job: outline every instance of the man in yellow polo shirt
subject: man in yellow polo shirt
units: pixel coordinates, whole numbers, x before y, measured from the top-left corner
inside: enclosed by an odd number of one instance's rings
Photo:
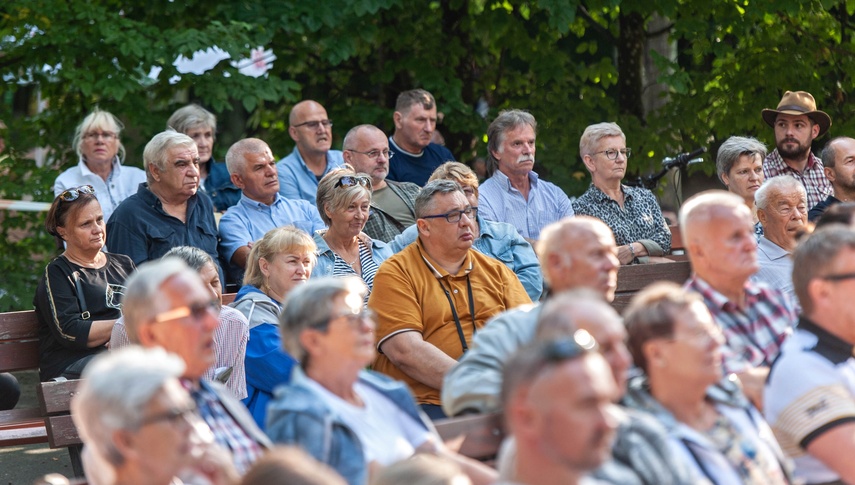
[[[531,301],[515,274],[499,261],[473,250],[472,245],[478,234],[474,222],[477,209],[470,206],[464,193],[457,183],[449,180],[437,180],[427,184],[416,198],[415,209],[419,234],[418,240],[384,262],[377,272],[368,305],[377,315],[376,337],[379,354],[372,369],[409,384],[423,410],[433,419],[445,417],[441,410],[440,391],[444,375],[469,348],[474,334],[492,316]]]

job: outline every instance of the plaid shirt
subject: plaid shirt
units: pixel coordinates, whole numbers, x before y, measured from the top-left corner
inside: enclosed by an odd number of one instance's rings
[[[791,334],[798,317],[790,301],[779,291],[750,281],[745,283],[746,306],[743,310],[694,274],[683,287],[699,293],[724,334],[727,343],[722,347],[724,369],[726,373],[738,373],[753,367],[770,366],[779,353],[782,343]]]
[[[231,452],[233,462],[238,473],[242,475],[247,472],[255,460],[259,458],[265,450],[243,430],[222,405],[217,395],[207,389],[198,386],[198,383],[190,383],[185,380],[185,385],[191,386],[190,393],[197,406],[199,414],[212,430],[216,442],[225,449]]]
[[[777,149],[775,149],[766,157],[763,163],[763,170],[765,179],[784,174],[788,174],[800,180],[804,186],[807,196],[807,207],[812,208],[817,204],[825,200],[828,196],[833,194],[833,189],[830,183],[825,176],[821,160],[812,153],[809,153],[809,158],[806,166],[804,172],[799,172],[788,166],[781,157]]]
[[[372,199],[370,214],[363,231],[374,240],[378,240],[388,243],[398,235],[402,233],[407,227],[402,224],[384,211]],[[411,213],[415,216],[415,208],[414,210],[415,199],[421,189],[418,185],[408,182],[398,182],[386,180],[387,185],[390,190],[399,197],[409,209]]]

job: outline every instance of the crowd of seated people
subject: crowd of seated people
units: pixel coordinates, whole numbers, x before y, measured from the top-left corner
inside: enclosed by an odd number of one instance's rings
[[[751,137],[731,137],[718,150],[717,173],[728,190],[710,190],[688,199],[679,211],[679,226],[692,271],[684,286],[659,284],[637,294],[622,317],[612,308],[620,265],[668,262],[672,235],[652,192],[623,184],[631,151],[618,124],[592,123],[580,137],[580,157],[591,175],[590,188],[575,201],[534,172],[537,123],[531,114],[518,109],[501,112],[488,129],[491,178],[480,184],[475,172],[434,142],[437,101],[423,89],[400,95],[391,138],[373,125],[357,125],[346,134],[342,152],[332,149],[332,124],[323,105],[309,99],[294,105],[288,122],[295,149],[279,163],[265,141],[249,137],[233,144],[221,165],[212,158],[217,118],[196,104],[179,109],[143,150],[144,180],[125,181],[137,172],[122,165],[121,123],[109,113],[95,110],[76,130],[79,165],[58,177],[46,226],[62,253],[48,264],[34,301],[41,327],[41,377],[87,380],[71,411],[88,449],[86,471],[90,483],[243,483],[386,483],[411,483],[814,484],[855,482],[855,467],[847,457],[855,448],[855,308],[848,310],[855,273],[854,205],[846,202],[849,139],[835,138],[827,167],[802,146],[828,130],[830,121],[806,92],[787,92],[776,109],[763,110],[763,119],[775,129],[776,149],[767,157],[764,145]],[[436,419],[500,411],[506,436],[495,470],[459,454],[435,432]],[[814,233],[806,212],[826,194],[828,203]],[[134,391],[105,384],[132,374],[147,383]],[[232,304],[222,305],[225,276],[240,286]],[[771,158],[780,173],[763,173]],[[827,191],[841,186],[839,201]]]

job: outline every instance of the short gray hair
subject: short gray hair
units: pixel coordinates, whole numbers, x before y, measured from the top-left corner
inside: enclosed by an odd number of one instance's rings
[[[761,160],[765,159],[767,153],[767,149],[765,145],[755,138],[751,137],[733,136],[725,141],[719,148],[716,158],[716,168],[719,179],[724,182],[722,175],[729,173],[741,156],[752,156],[760,155]]]
[[[793,253],[793,286],[804,314],[809,316],[814,310],[814,304],[808,292],[808,286],[812,280],[827,275],[830,271],[835,260],[843,249],[855,250],[855,232],[851,227],[841,224],[830,224],[817,229],[810,235],[799,243]]]
[[[177,246],[168,251],[163,257],[164,259],[173,257],[181,260],[191,269],[199,273],[205,265],[210,264],[216,269],[218,269],[217,264],[211,256],[203,250],[199,248],[191,246]]]
[[[191,104],[178,109],[171,115],[167,121],[167,129],[171,129],[185,134],[189,131],[200,126],[211,129],[216,137],[216,125],[217,121],[215,115],[196,104]]]
[[[587,155],[592,155],[601,139],[606,137],[619,136],[626,142],[626,137],[620,126],[613,122],[604,122],[587,126],[580,139],[580,159]]]
[[[117,139],[118,149],[117,155],[122,163],[125,158],[126,152],[121,140],[120,134],[124,127],[120,120],[109,112],[95,108],[95,110],[84,118],[82,122],[75,128],[72,145],[79,158],[83,158],[81,147],[84,135],[94,129],[98,129],[115,132]]]
[[[679,212],[679,222],[684,244],[688,244],[691,240],[691,225],[696,222],[702,222],[707,221],[712,218],[713,211],[723,207],[736,209],[743,206],[747,211],[748,209],[743,199],[738,195],[722,190],[715,189],[702,192],[691,197],[684,203]]]
[[[147,405],[169,380],[180,378],[185,369],[185,364],[180,358],[160,348],[145,349],[138,346],[130,346],[98,355],[83,371],[79,385],[71,403],[71,415],[83,442],[114,467],[122,464],[125,459],[114,444],[113,433],[117,430],[133,430],[139,427]]]
[[[509,131],[521,126],[526,125],[531,126],[536,136],[537,130],[537,123],[535,117],[530,113],[523,110],[514,109],[501,111],[489,126],[487,131],[488,143],[487,147],[489,159],[493,168],[495,168],[498,161],[493,155],[493,152],[499,152],[503,143],[505,134]]]
[[[435,197],[439,195],[457,192],[465,195],[461,187],[456,181],[445,179],[439,179],[428,182],[419,192],[415,200],[414,206],[416,218],[421,218],[430,214],[434,206],[433,202]]]
[[[318,184],[316,196],[316,203],[319,214],[324,223],[329,227],[332,221],[326,213],[326,209],[334,213],[345,210],[354,200],[361,196],[367,196],[369,202],[371,201],[373,186],[371,177],[364,173],[357,173],[351,165],[345,164],[340,168],[332,170],[325,175]],[[348,187],[336,187],[340,180],[346,176],[367,178],[368,182],[367,187],[358,184]]]
[[[339,295],[354,294],[360,297],[358,301],[362,302],[367,291],[365,284],[359,277],[353,276],[340,278],[328,277],[310,278],[305,284],[301,285],[290,292],[283,303],[279,318],[279,322],[283,348],[305,368],[308,363],[309,355],[300,342],[300,336],[303,331],[313,328],[325,330],[332,317],[332,303]]]
[[[245,138],[234,143],[229,149],[226,154],[225,161],[229,174],[242,174],[245,163],[245,156],[250,153],[261,153],[270,148],[263,140],[256,138]]]
[[[355,149],[357,144],[356,141],[358,135],[361,130],[377,131],[385,135],[385,133],[379,128],[374,125],[368,124],[362,124],[352,127],[346,134],[344,138],[342,146],[342,150],[346,151]]]
[[[794,177],[789,175],[779,175],[766,180],[754,194],[755,204],[758,209],[767,210],[770,199],[773,193],[784,194],[788,194],[794,192],[799,192],[803,201],[807,201],[805,188],[801,182]]]
[[[154,180],[151,171],[151,166],[154,165],[160,172],[165,171],[168,160],[167,152],[174,147],[187,148],[196,148],[196,144],[194,140],[185,134],[172,130],[168,130],[155,135],[146,145],[143,152],[144,166],[148,183],[151,184]]]
[[[197,277],[197,273],[190,269],[180,258],[166,258],[147,262],[139,266],[126,282],[126,292],[123,300],[122,309],[127,336],[132,343],[139,343],[139,331],[140,327],[154,317],[158,311],[156,303],[161,300],[161,287],[167,280],[184,273],[190,273]]]

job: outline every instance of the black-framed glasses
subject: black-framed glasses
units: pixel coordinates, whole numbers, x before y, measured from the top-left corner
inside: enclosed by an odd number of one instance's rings
[[[154,323],[162,323],[192,316],[195,321],[200,321],[209,313],[215,316],[219,314],[220,306],[220,302],[217,298],[209,301],[197,303],[191,305],[179,307],[156,315],[153,319]]]
[[[196,413],[198,408],[194,404],[182,409],[176,408],[149,416],[142,419],[138,424],[138,428],[164,421],[165,421],[172,425],[182,420],[189,422]]]
[[[328,128],[333,126],[333,122],[328,119],[323,120],[308,121],[294,125],[294,127],[302,127],[304,126],[316,130],[321,124],[324,128]]]
[[[843,273],[841,274],[834,274],[822,276],[819,278],[828,281],[832,281],[836,282],[843,281],[850,279],[855,279],[855,273]]]
[[[347,149],[347,151],[362,154],[367,156],[371,159],[378,159],[382,154],[385,159],[390,159],[394,156],[394,152],[392,152],[388,149],[381,150],[377,150],[377,149],[366,152],[359,151],[351,149]]]
[[[602,151],[594,152],[592,155],[600,154],[601,153],[605,154],[608,159],[613,160],[617,160],[619,154],[624,155],[626,159],[630,158],[632,152],[631,148],[627,148],[619,150],[615,149],[611,149]]]
[[[462,218],[464,214],[470,219],[477,217],[478,208],[470,206],[464,209],[452,211],[444,214],[430,215],[421,217],[421,219],[441,218],[445,218],[449,223],[458,223]]]
[[[71,188],[66,190],[62,192],[59,196],[63,201],[70,202],[78,199],[81,194],[85,194],[94,195],[96,191],[92,185],[82,185],[82,186]]]
[[[352,187],[358,185],[371,189],[371,182],[370,178],[362,176],[343,176],[338,180],[334,186],[334,188],[343,187]]]

